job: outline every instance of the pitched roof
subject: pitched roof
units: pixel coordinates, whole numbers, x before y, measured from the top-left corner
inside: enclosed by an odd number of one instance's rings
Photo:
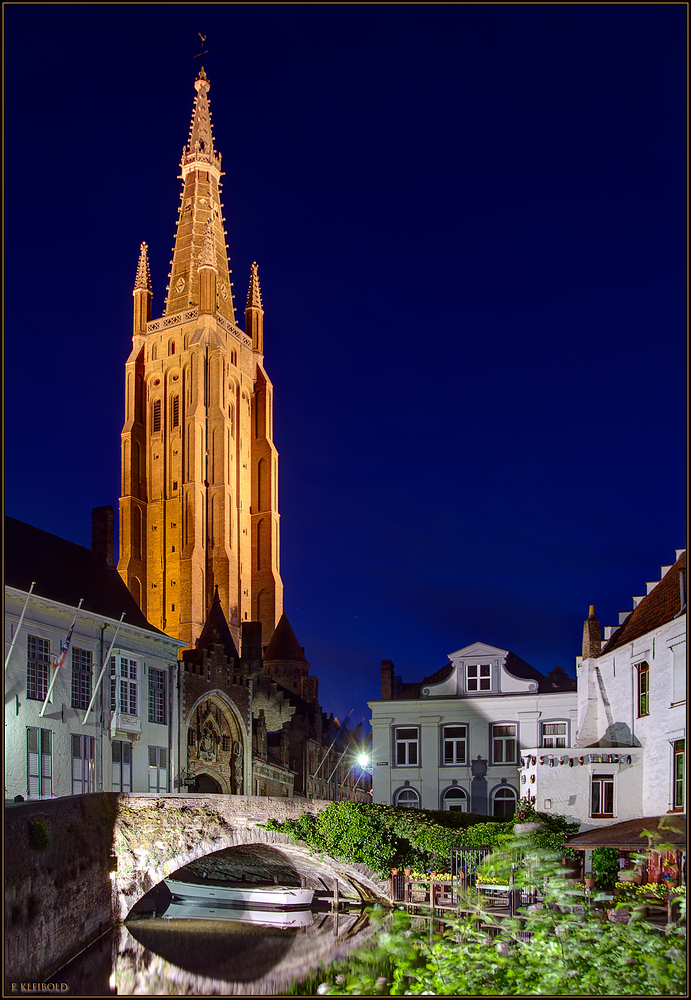
[[[4,546],[5,584],[27,592],[35,580],[34,595],[76,608],[83,597],[82,610],[116,620],[125,612],[124,622],[160,635],[164,634],[148,622],[116,569],[108,567],[104,559],[91,550],[6,515]]]
[[[216,585],[213,601],[201,633],[197,640],[195,645],[197,649],[208,648],[218,643],[222,644],[226,657],[238,659],[238,652],[221,606],[218,589]]]
[[[608,653],[648,633],[672,620],[681,611],[680,573],[685,575],[686,565],[686,551],[684,551],[674,565],[648,595],[641,601],[624,622],[612,635],[601,651],[601,655]]]
[[[299,644],[285,613],[283,612],[264,653],[264,661],[280,661],[307,662],[304,655],[304,649]]]
[[[618,823],[577,834],[566,842],[568,846],[577,850],[593,849],[599,847],[617,847],[623,850],[645,850],[648,846],[642,831],[658,831],[658,825],[661,819],[665,819],[665,827],[658,832],[662,842],[670,843],[678,847],[685,847],[687,838],[686,827],[686,816],[667,816],[663,817],[648,817]]]

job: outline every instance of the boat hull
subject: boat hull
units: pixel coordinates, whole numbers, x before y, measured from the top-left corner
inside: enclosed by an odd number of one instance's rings
[[[201,900],[174,898],[161,916],[165,919],[182,919],[211,920],[242,923],[273,927],[290,928],[298,928],[311,926],[313,919],[312,913],[310,909],[271,908],[249,908],[239,904],[219,903],[214,906],[205,905]]]
[[[315,890],[292,887],[274,886],[264,887],[220,886],[212,884],[186,882],[168,878],[164,880],[173,897],[182,900],[199,900],[210,904],[218,902],[254,906],[292,907],[305,908],[311,905]]]

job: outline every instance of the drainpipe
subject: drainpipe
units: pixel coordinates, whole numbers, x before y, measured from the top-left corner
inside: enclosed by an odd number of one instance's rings
[[[103,742],[104,709],[103,690],[102,685],[99,692],[99,752],[98,756],[99,766],[99,791],[104,791],[104,781]],[[104,635],[107,625],[105,624],[100,627],[100,662],[103,663],[104,649]]]
[[[168,672],[168,712],[167,716],[168,720],[168,757],[167,780],[167,792],[172,791],[173,769],[172,753],[173,737],[173,693],[174,665],[169,665]]]

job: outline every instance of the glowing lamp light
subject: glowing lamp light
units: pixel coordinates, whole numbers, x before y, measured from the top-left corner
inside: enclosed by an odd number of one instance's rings
[[[369,763],[369,759],[368,755],[364,754],[360,754],[358,757],[358,764],[363,768]]]

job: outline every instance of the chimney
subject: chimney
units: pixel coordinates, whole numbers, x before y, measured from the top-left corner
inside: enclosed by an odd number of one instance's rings
[[[583,660],[593,657],[599,656],[601,651],[601,634],[600,623],[595,616],[595,607],[590,605],[588,619],[585,621],[583,630],[582,653]]]
[[[393,674],[394,666],[391,660],[383,660],[381,664],[382,694],[380,699],[385,700],[392,700],[393,696]]]
[[[262,647],[261,636],[262,626],[260,621],[248,621],[241,623],[241,657],[244,659],[261,659],[262,655]]]
[[[92,550],[100,555],[104,560],[109,568],[115,568],[114,555],[114,510],[111,504],[99,507],[93,508],[91,513],[92,521]]]

